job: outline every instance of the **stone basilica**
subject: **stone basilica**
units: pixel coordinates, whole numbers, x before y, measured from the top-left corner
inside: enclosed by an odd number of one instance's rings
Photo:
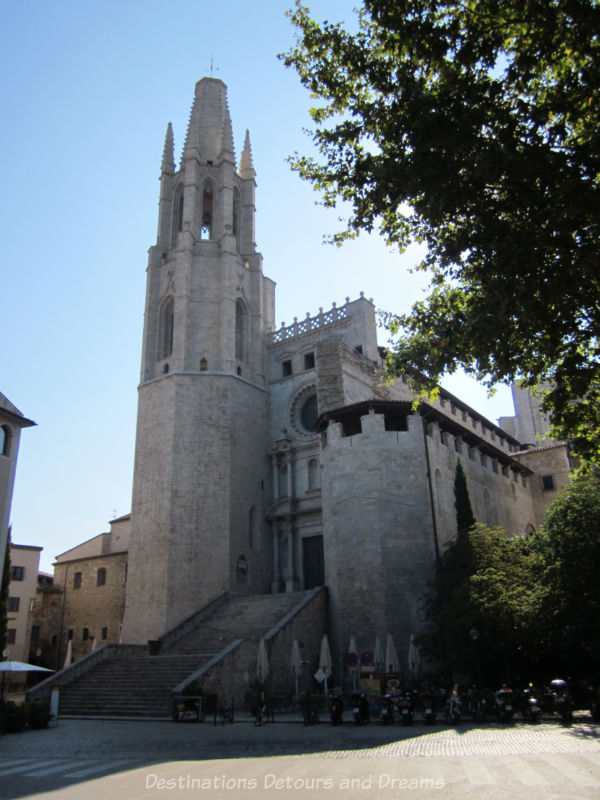
[[[402,670],[406,671],[410,639],[421,627],[419,602],[431,576],[436,555],[456,532],[453,489],[457,460],[464,466],[475,519],[519,536],[540,525],[546,505],[568,479],[570,464],[566,445],[535,438],[548,428],[533,397],[514,388],[516,415],[494,424],[443,389],[437,400],[414,407],[409,379],[385,382],[373,304],[363,296],[287,327],[275,328],[275,285],[263,272],[262,258],[255,245],[255,175],[248,133],[237,165],[225,84],[207,77],[197,83],[181,163],[175,167],[172,128],[168,126],[162,162],[157,240],[149,255],[125,602],[119,645],[202,653],[207,657],[193,675],[222,692],[239,696],[240,675],[254,672],[258,639],[264,637],[281,687],[288,679],[292,639],[300,639],[304,660],[312,671],[322,633],[329,633],[335,682],[344,683],[344,655],[353,636],[362,652],[392,634]],[[202,626],[211,633],[198,639]]]
[[[455,532],[453,485],[457,458],[463,462],[476,518],[515,535],[534,529],[541,522],[546,504],[569,474],[567,448],[554,443],[539,447],[535,436],[547,426],[529,393],[514,391],[517,415],[495,425],[443,390],[437,401],[414,410],[409,381],[384,382],[373,305],[365,297],[275,330],[275,284],[262,271],[262,259],[254,243],[255,175],[248,133],[237,167],[225,84],[207,77],[198,82],[179,170],[174,164],[172,131],[169,125],[163,154],[157,242],[149,254],[126,603],[122,640],[136,644],[160,637],[224,591],[251,595],[328,587],[328,626],[338,660],[351,635],[368,644],[377,636],[392,632],[402,653],[419,624],[415,599],[422,593],[436,555]]]

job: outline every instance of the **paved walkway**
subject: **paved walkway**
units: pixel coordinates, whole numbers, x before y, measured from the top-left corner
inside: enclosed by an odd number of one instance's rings
[[[6,735],[0,739],[0,798],[34,797],[55,800],[94,800],[107,797],[123,800],[194,797],[275,800],[279,798],[411,798],[515,800],[597,800],[600,796],[600,730],[584,719],[565,729],[554,723],[531,726],[520,723],[511,726],[466,724],[456,728],[372,724],[361,728],[348,722],[338,729],[326,724],[306,728],[295,718],[289,725],[280,720],[257,728],[248,721],[216,727],[209,723],[144,722],[96,720],[60,720],[56,728]]]

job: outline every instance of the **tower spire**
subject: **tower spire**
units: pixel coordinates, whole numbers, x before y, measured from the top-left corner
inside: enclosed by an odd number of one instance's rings
[[[242,179],[254,178],[256,175],[253,164],[249,132],[250,131],[246,130],[245,141],[240,163],[240,170],[239,174]]]
[[[223,142],[223,132],[228,114],[225,84],[219,79],[204,77],[196,84],[194,102],[191,110],[183,154],[184,159],[195,157],[202,163],[209,161],[217,161],[220,155]]]
[[[162,172],[173,173],[175,172],[174,154],[174,144],[172,124],[169,121],[165,138],[162,161],[162,166],[161,168]]]

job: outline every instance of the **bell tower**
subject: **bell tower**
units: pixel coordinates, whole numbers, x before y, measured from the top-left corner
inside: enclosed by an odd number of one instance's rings
[[[266,362],[266,334],[274,325],[274,283],[262,275],[262,258],[255,248],[255,175],[248,132],[238,169],[236,165],[226,86],[220,79],[204,78],[197,83],[179,170],[175,168],[172,126],[168,126],[162,159],[157,243],[149,249],[141,376],[139,391],[126,609],[122,641],[132,643],[156,639],[223,590],[252,593],[269,591],[271,546],[263,522],[268,489]]]

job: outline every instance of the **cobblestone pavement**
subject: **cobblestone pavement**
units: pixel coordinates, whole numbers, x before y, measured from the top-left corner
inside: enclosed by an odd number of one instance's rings
[[[32,797],[71,800],[105,798],[120,800],[169,797],[246,798],[382,798],[419,798],[493,800],[598,800],[600,796],[600,729],[586,720],[578,720],[569,729],[550,722],[531,727],[520,722],[512,726],[488,725],[385,727],[377,723],[361,728],[348,722],[338,729],[326,724],[305,728],[299,720],[271,723],[258,728],[246,721],[231,725],[95,720],[60,720],[56,728],[6,735],[0,739],[0,798]]]

